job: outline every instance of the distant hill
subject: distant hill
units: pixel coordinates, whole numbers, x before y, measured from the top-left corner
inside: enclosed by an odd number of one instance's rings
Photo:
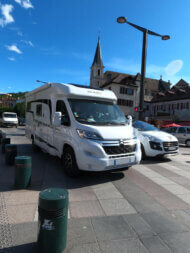
[[[25,98],[25,94],[28,92],[19,92],[15,93],[8,93],[11,94],[13,98],[21,98],[19,99]],[[5,96],[5,94],[0,94],[0,98],[3,96]]]

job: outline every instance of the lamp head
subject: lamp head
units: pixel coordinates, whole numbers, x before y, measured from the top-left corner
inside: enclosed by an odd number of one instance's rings
[[[168,35],[164,35],[163,37],[162,35],[162,40],[169,40],[170,38],[170,36]]]
[[[126,23],[127,21],[128,20],[124,17],[118,17],[117,20],[118,23],[123,24],[121,23]]]

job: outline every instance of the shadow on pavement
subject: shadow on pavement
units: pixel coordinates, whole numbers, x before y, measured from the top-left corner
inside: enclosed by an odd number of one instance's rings
[[[166,157],[157,157],[151,158],[153,157],[147,157],[146,160],[141,160],[141,164],[157,164],[158,162],[161,163],[167,163],[172,161],[170,158]]]
[[[28,190],[35,190],[39,191],[46,188],[53,187],[59,187],[69,189],[73,189],[85,187],[97,184],[100,184],[112,181],[120,180],[124,177],[124,173],[120,170],[111,171],[103,172],[83,172],[76,178],[72,178],[68,177],[65,173],[60,159],[43,152],[39,149],[33,152],[31,144],[26,144],[20,145],[20,143],[17,147],[19,156],[23,155],[27,155],[32,156],[32,167],[31,184],[28,188]],[[0,191],[9,191],[14,190],[14,166],[5,165],[5,155],[0,156]]]
[[[26,244],[12,247],[8,248],[0,249],[0,253],[35,253],[39,252],[40,253],[38,250],[37,243],[28,243],[30,244]]]

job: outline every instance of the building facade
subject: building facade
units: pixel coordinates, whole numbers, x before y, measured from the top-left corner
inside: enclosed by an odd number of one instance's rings
[[[10,96],[1,95],[0,98],[0,107],[8,107],[13,108],[15,106],[16,102],[17,99]]]
[[[146,110],[146,115],[150,118],[162,120],[166,120],[175,121],[177,120],[182,121],[189,121],[190,119],[190,87],[188,83],[182,79],[180,81],[169,90],[164,92],[159,92],[151,101],[151,102],[145,104],[149,107],[149,110]]]

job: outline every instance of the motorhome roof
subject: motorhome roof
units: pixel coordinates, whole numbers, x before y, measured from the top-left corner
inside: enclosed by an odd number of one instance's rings
[[[62,95],[70,98],[75,97],[73,98],[79,97],[83,98],[87,97],[92,99],[97,98],[95,99],[100,99],[116,101],[117,99],[114,93],[110,90],[105,90],[101,89],[93,88],[89,86],[85,86],[73,84],[53,83],[48,83],[26,94],[26,98],[34,95],[39,98],[42,96],[45,97],[49,96],[50,97],[54,97]]]

